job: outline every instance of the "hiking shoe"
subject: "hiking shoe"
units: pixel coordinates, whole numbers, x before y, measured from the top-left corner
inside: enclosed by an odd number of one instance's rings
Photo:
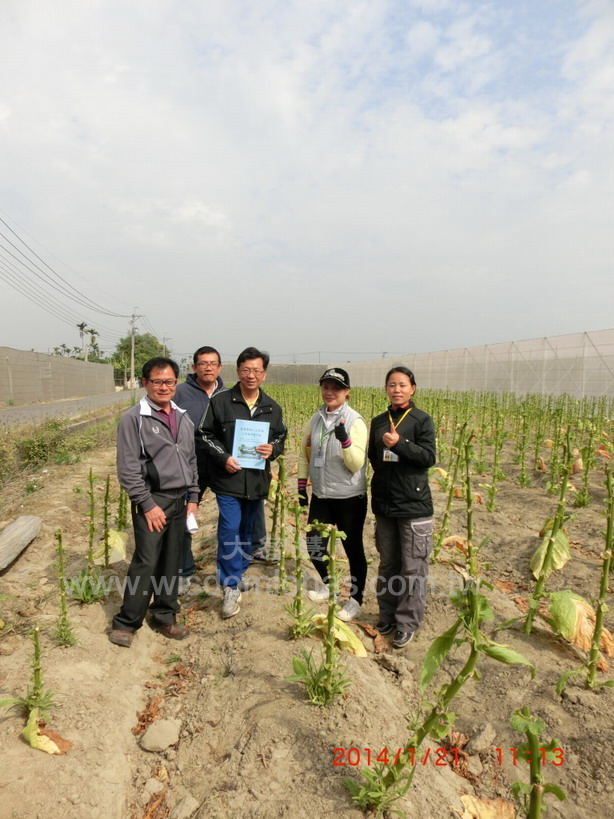
[[[154,624],[154,628],[157,632],[170,639],[179,640],[185,639],[190,633],[187,627],[174,623],[176,624],[162,625]]]
[[[386,635],[396,630],[396,623],[391,623],[381,620],[375,625],[375,630],[382,635]]]
[[[260,547],[253,552],[251,556],[251,561],[259,562],[264,563],[279,563],[279,558],[275,557],[274,553],[268,554],[266,547]]]
[[[256,581],[250,578],[243,578],[238,585],[238,589],[242,592],[246,592],[254,589],[257,585]]]
[[[323,584],[316,589],[307,591],[308,598],[313,602],[323,602],[328,601],[329,597],[329,589],[328,585]]]
[[[126,630],[114,629],[109,633],[109,639],[113,644],[125,647],[130,647],[134,636],[134,632]]]
[[[414,632],[408,631],[397,630],[394,635],[392,645],[395,648],[402,648],[414,639]]]
[[[355,619],[361,611],[361,606],[354,598],[350,598],[336,616],[341,620],[346,622]]]
[[[240,610],[239,603],[241,599],[241,590],[237,587],[234,588],[230,587],[225,587],[224,592],[224,598],[221,613],[222,618],[227,619],[237,614]]]

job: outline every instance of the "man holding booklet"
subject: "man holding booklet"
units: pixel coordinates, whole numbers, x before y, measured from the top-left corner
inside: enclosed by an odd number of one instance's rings
[[[243,577],[251,558],[253,526],[259,503],[267,496],[270,482],[270,462],[283,453],[287,431],[283,421],[281,407],[260,388],[266,377],[269,355],[249,346],[237,358],[238,381],[231,390],[213,395],[199,430],[202,439],[204,452],[210,463],[209,482],[218,502],[218,549],[217,560],[218,580],[224,591],[222,618],[233,617],[240,609],[241,593],[250,587]]]

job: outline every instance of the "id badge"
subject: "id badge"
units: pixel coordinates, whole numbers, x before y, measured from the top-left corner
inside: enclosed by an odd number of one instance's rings
[[[388,448],[384,448],[383,453],[383,462],[399,462],[399,456]]]
[[[320,455],[315,455],[313,459],[313,466],[316,467],[323,468],[324,466],[324,456]]]

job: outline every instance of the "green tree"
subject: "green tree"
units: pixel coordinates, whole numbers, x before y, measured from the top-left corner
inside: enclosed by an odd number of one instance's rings
[[[135,334],[135,377],[138,383],[140,379],[143,364],[150,359],[157,356],[164,356],[164,346],[151,333]],[[131,336],[127,335],[119,341],[115,349],[112,359],[115,381],[123,381],[126,371],[129,377],[131,350]]]

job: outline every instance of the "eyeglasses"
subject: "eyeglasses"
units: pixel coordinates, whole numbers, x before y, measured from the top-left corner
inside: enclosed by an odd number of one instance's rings
[[[208,369],[215,369],[221,366],[221,364],[217,362],[201,361],[196,364],[197,368]]]
[[[249,375],[259,376],[266,372],[262,369],[258,369],[242,368],[238,370],[240,375],[248,376]]]
[[[153,384],[156,387],[160,387],[164,385],[165,386],[170,388],[174,387],[178,383],[176,379],[165,379],[167,380],[159,379],[148,379],[149,383]]]

